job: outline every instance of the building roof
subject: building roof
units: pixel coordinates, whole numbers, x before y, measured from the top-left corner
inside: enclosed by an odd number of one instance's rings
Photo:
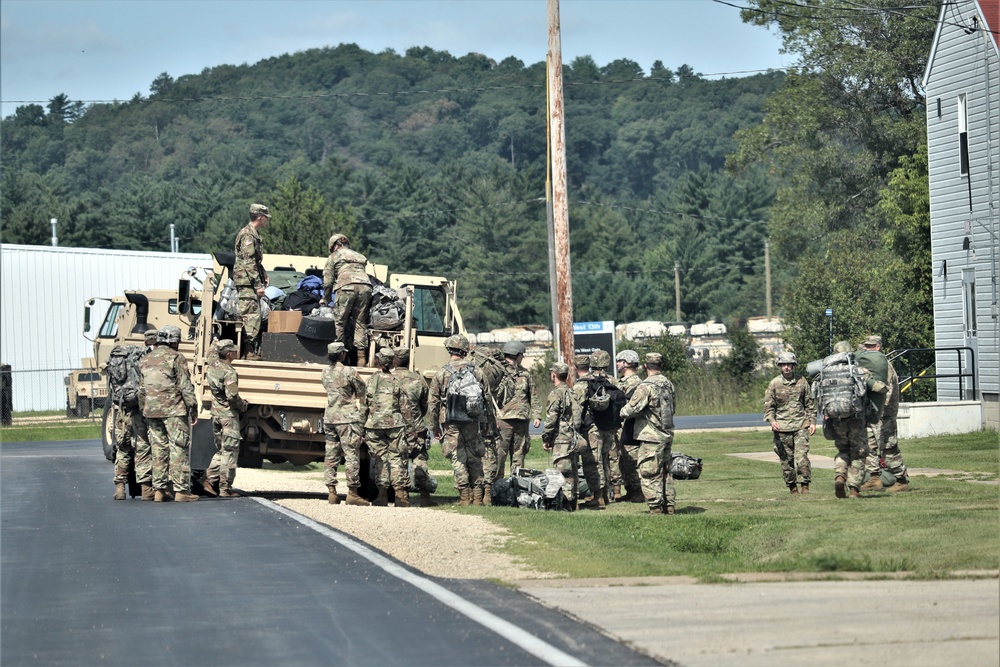
[[[985,25],[980,26],[980,29],[989,31],[994,51],[1000,58],[1000,0],[972,0],[972,5],[976,8],[978,16]],[[937,52],[943,26],[956,22],[956,5],[952,3],[944,3],[942,5],[931,49],[922,83],[926,87]],[[958,21],[966,18],[959,16]]]

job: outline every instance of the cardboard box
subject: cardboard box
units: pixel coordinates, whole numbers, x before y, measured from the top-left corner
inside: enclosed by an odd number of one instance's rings
[[[271,311],[268,317],[267,326],[267,331],[271,333],[296,333],[301,323],[303,313],[300,311]]]

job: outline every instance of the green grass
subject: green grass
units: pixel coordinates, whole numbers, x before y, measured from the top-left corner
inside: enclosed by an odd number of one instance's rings
[[[0,428],[0,442],[62,441],[67,440],[100,439],[101,435],[101,427],[98,422],[82,422],[69,424],[63,423],[47,425],[13,426]]]

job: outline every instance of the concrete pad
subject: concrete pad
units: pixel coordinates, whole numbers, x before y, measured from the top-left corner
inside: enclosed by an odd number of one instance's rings
[[[877,664],[881,667],[937,667],[945,664],[992,667],[1000,664],[1000,581],[992,578],[975,580],[916,581],[832,581],[709,585],[687,584],[641,585],[627,588],[587,587],[553,587],[551,583],[522,582],[522,591],[549,606],[558,608],[657,658],[689,667],[798,667],[802,665],[840,667],[846,664]]]

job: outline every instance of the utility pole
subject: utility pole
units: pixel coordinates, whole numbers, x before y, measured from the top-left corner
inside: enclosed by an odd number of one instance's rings
[[[558,0],[547,0],[549,50],[547,59],[548,89],[550,101],[549,116],[550,127],[549,138],[551,155],[553,228],[559,330],[559,348],[562,360],[571,360],[574,354],[573,317],[567,187],[561,44],[561,38]]]
[[[551,142],[549,138],[551,131],[550,112],[550,98],[548,82],[549,71],[547,66],[546,77],[546,147],[547,151],[545,193],[547,221],[549,263],[550,301],[553,338],[557,353],[557,358],[562,358],[559,353],[560,345],[559,309],[558,304],[554,228],[551,173],[552,169],[551,150]]]
[[[675,291],[675,322],[679,323],[682,321],[681,316],[681,301],[679,262],[675,261],[674,271]]]
[[[766,290],[766,315],[769,320],[772,316],[772,299],[771,276],[770,261],[769,244],[769,240],[765,240],[765,268]]]

